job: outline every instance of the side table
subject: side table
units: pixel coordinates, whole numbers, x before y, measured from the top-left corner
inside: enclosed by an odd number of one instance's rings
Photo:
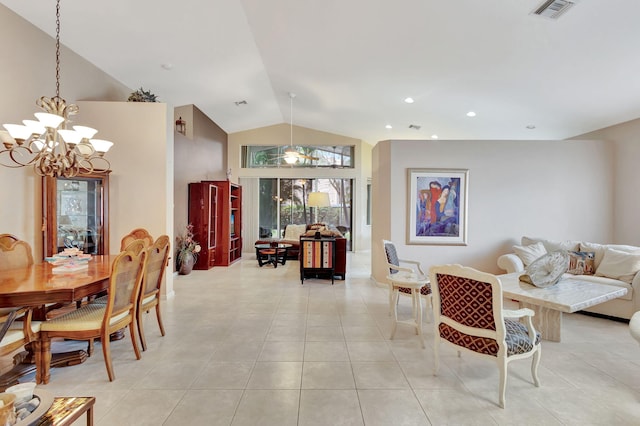
[[[95,402],[95,397],[55,397],[52,405],[45,414],[32,424],[35,426],[70,426],[86,412],[86,422],[87,426],[93,426],[93,410]]]
[[[288,249],[293,245],[284,243],[272,243],[268,244],[256,244],[255,246],[258,263],[261,268],[265,264],[273,264],[276,269],[278,263],[285,265],[288,253]]]

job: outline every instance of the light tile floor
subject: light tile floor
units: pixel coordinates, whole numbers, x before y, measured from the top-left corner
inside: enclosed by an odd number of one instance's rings
[[[577,314],[565,315],[562,343],[544,342],[540,370],[541,388],[532,385],[529,360],[512,362],[509,369],[506,410],[497,407],[498,369],[492,362],[465,354],[460,358],[450,348],[442,348],[440,374],[433,377],[432,329],[425,323],[427,349],[422,349],[412,328],[400,325],[394,341],[388,340],[391,328],[387,288],[371,282],[369,253],[349,255],[347,281],[337,280],[333,286],[326,280],[308,279],[301,286],[297,261],[274,269],[268,265],[260,269],[252,256],[228,268],[218,267],[175,278],[175,298],[162,303],[167,336],[161,337],[153,314],[144,316],[149,349],[136,361],[128,337],[112,344],[116,380],[109,383],[99,343],[93,356],[82,365],[52,370],[51,383],[41,387],[54,395],[96,395],[96,425],[429,425],[527,425],[640,425],[640,347],[630,336],[627,324]],[[400,314],[409,316],[411,300],[401,298]],[[55,347],[86,346],[82,343],[60,342]]]

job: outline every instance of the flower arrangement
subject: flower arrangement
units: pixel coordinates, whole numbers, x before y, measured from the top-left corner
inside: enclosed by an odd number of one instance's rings
[[[182,264],[189,255],[192,255],[194,259],[194,263],[197,258],[198,254],[201,250],[201,247],[198,242],[193,239],[194,236],[193,231],[193,225],[189,223],[186,227],[186,232],[184,235],[180,235],[176,237],[177,258],[177,263]]]

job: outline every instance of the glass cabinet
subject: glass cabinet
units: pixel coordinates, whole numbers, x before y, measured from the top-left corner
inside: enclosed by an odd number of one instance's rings
[[[45,257],[58,253],[65,248],[72,247],[80,249],[85,253],[97,255],[104,254],[109,254],[108,229],[108,196],[109,190],[108,183],[109,172],[82,174],[72,178],[61,178],[43,177],[43,223],[44,253]]]

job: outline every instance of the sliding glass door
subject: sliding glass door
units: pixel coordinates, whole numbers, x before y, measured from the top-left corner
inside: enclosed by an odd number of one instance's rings
[[[352,230],[352,179],[296,179],[262,178],[259,182],[259,237],[264,238],[282,238],[285,229],[288,224],[309,224],[319,222],[324,222],[332,228],[339,229],[347,239],[347,249],[351,250]],[[311,207],[307,204],[310,192],[323,192],[329,195],[330,205],[326,207]]]

